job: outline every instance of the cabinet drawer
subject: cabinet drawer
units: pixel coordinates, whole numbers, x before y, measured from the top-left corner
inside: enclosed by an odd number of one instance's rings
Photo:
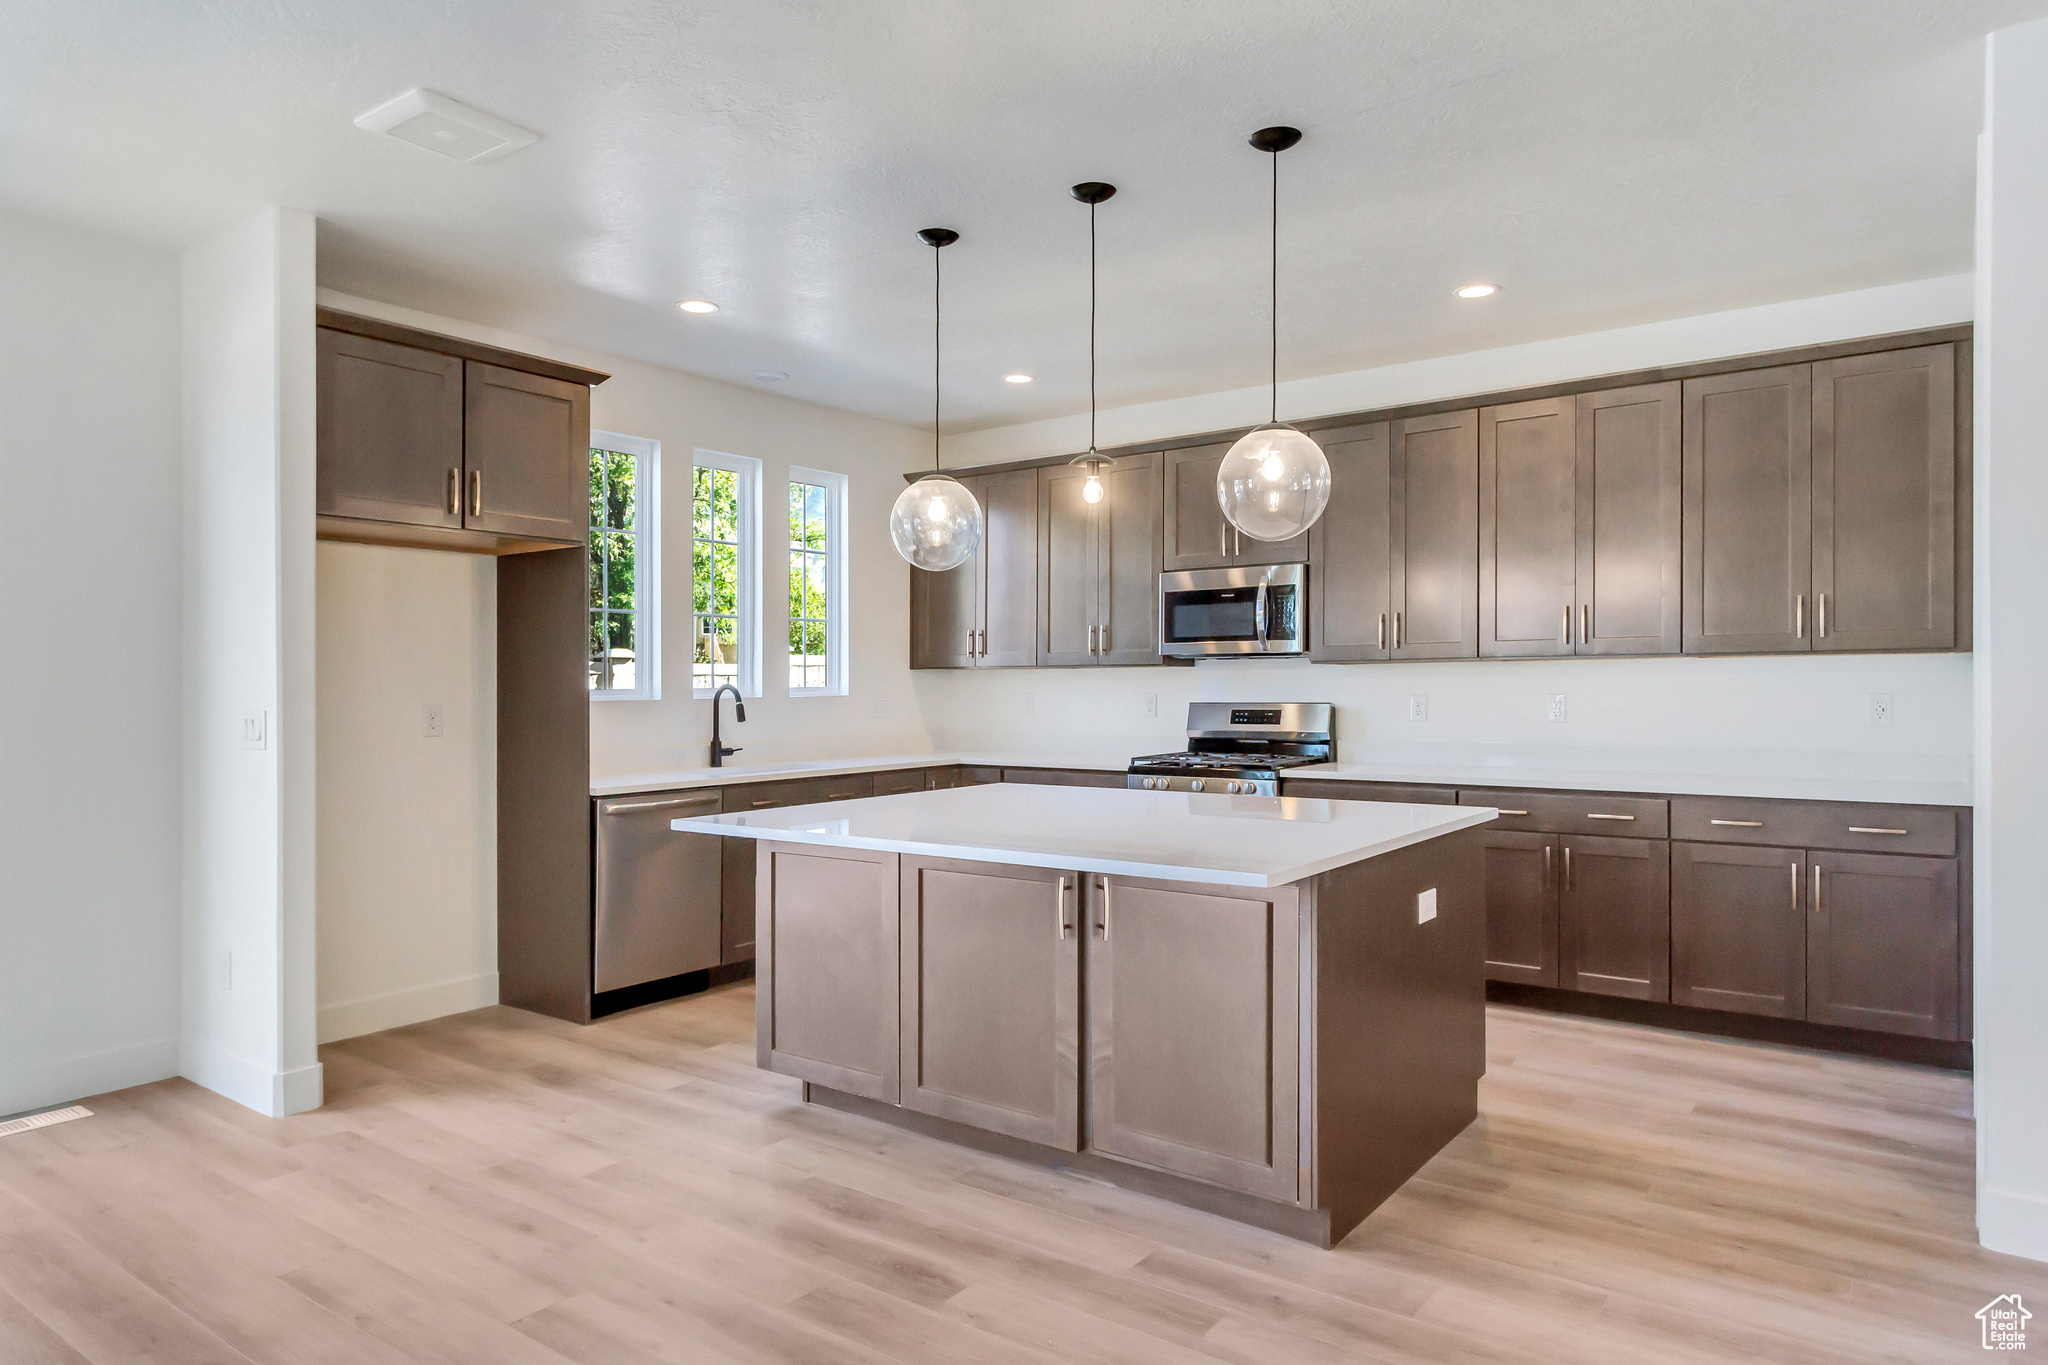
[[[1279,790],[1284,796],[1411,804],[1457,805],[1457,791],[1452,788],[1322,779],[1283,779]]]
[[[925,790],[934,785],[929,771],[922,769],[884,771],[873,774],[873,795],[880,796],[906,793]]]
[[[1502,811],[1497,823],[1489,828],[1598,836],[1659,839],[1668,837],[1670,829],[1669,804],[1665,798],[1542,793],[1506,790],[1459,790],[1457,805],[1492,806]]]
[[[1673,797],[1671,817],[1674,837],[1691,840],[1763,844],[1787,847],[1952,856],[1957,848],[1956,814],[1949,810],[1883,805],[1857,805],[1733,798]]]
[[[1126,774],[1118,771],[1004,768],[1003,782],[1041,785],[1122,788],[1126,785]]]
[[[870,796],[874,794],[874,778],[872,774],[853,774],[842,776],[755,784],[729,789],[725,810],[732,811],[811,804]]]

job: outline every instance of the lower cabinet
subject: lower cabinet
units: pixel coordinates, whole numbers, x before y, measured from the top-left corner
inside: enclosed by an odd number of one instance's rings
[[[720,963],[724,966],[756,958],[756,898],[757,844],[749,838],[725,838],[721,856],[723,885],[721,950]],[[723,810],[736,812],[834,801],[893,793],[879,789],[884,779],[902,776],[895,773],[854,773],[830,777],[747,784],[726,788]]]
[[[761,847],[758,875],[762,911],[757,1050],[760,1067],[862,1096],[896,1104],[899,1090],[898,893],[898,855],[851,849],[769,844]]]
[[[900,872],[900,1103],[907,1108],[1069,1151],[1078,1150],[1079,946],[1078,876],[1033,868],[904,856]]]
[[[1807,921],[1807,1018],[1813,1022],[1947,1040],[1960,1038],[1958,868],[1954,860],[1897,855],[1810,852],[1811,903]]]
[[[1789,1019],[1806,1017],[1807,931],[1801,900],[1804,854],[1799,850],[1678,842],[1672,845],[1671,953],[1672,961],[1672,1003]]]
[[[1659,1002],[1669,999],[1669,844],[1662,840],[1568,835],[1559,837],[1561,884],[1559,899],[1559,983],[1566,989]]]
[[[1488,978],[1555,988],[1559,983],[1558,836],[1539,833],[1488,830],[1483,835],[1487,902],[1486,965]]]
[[[1268,1199],[1295,1200],[1298,1176],[1300,937],[1298,891],[1243,891],[1207,887],[1194,891],[1159,883],[1089,876],[1087,986],[1090,1037],[1088,1147]]]
[[[1126,786],[1126,774],[1122,771],[1077,770],[1025,768],[1006,768],[1001,771],[1004,782],[1041,785],[1122,788]]]

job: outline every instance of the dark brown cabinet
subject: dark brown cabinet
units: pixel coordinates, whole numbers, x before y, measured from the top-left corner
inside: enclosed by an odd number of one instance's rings
[[[1956,522],[1955,417],[1955,347],[1941,345],[1819,362],[1813,366],[1812,442],[1814,650],[1837,651],[1953,648],[1956,642],[1955,554]]]
[[[1162,567],[1168,571],[1231,566],[1306,562],[1309,552],[1308,533],[1279,542],[1256,541],[1243,536],[1224,519],[1217,493],[1217,477],[1230,442],[1164,451],[1162,476],[1164,517]]]
[[[1678,653],[1681,649],[1682,560],[1681,547],[1681,385],[1675,381],[1581,394],[1576,397],[1576,654],[1585,655]]]
[[[1662,840],[1565,835],[1559,841],[1562,882],[1559,901],[1559,982],[1565,989],[1644,1000],[1669,1000],[1669,844]]]
[[[584,544],[588,529],[589,388],[605,375],[322,309],[317,334],[318,368],[317,510],[321,537],[504,554]]]
[[[1488,978],[1555,988],[1559,980],[1558,835],[1488,829],[1484,835],[1487,919],[1486,930],[1486,969]]]
[[[976,554],[957,568],[940,574],[911,568],[911,651],[913,668],[944,668],[1028,666],[1036,662],[1037,572],[1037,471],[1028,469],[961,478],[983,509],[983,540]]]
[[[901,1103],[904,1107],[1068,1151],[1077,1150],[1080,1034],[1078,1008],[1081,895],[1076,874],[1021,867],[904,856],[900,871]]]
[[[1807,946],[1807,1016],[1812,1022],[1944,1040],[1960,1038],[1958,874],[1954,860],[1907,856],[1833,852],[1811,852]]]
[[[1479,654],[1484,657],[1535,657],[1573,654],[1576,637],[1576,401],[1568,396],[1481,409],[1478,415]]]
[[[1088,474],[1080,466],[1064,465],[1038,470],[1038,664],[1045,666],[1090,665],[1149,665],[1159,663],[1156,607],[1162,520],[1160,458],[1156,453],[1131,456],[1106,464],[1098,474],[1104,496],[1092,505],[1084,496]]]
[[[722,840],[721,867],[723,880],[721,962],[722,966],[756,958],[756,882],[758,845],[753,839],[733,837]],[[723,811],[737,812],[852,799],[878,794],[880,779],[894,775],[857,773],[820,778],[730,786],[723,795]]]
[[[1797,849],[1681,842],[1671,845],[1671,999],[1673,1004],[1790,1019],[1806,1017],[1807,928],[1801,902],[1805,855]]]
[[[1478,655],[1478,463],[1477,412],[1468,410],[1394,422],[1390,431],[1390,595],[1393,619],[1390,656],[1396,659],[1472,658]]]
[[[1691,379],[1684,384],[1684,650],[1689,653],[1797,652],[1810,649],[1809,607],[1812,594],[1811,366],[1795,365]]]
[[[1085,1143],[1091,1149],[1248,1193],[1292,1202],[1298,1190],[1300,927],[1297,889],[1253,891],[1088,876],[1086,913],[1090,941],[1085,961],[1089,1038],[1089,1095]]]
[[[1381,661],[1391,656],[1390,424],[1382,422],[1316,433],[1332,468],[1330,504],[1309,534],[1310,657],[1319,662]]]

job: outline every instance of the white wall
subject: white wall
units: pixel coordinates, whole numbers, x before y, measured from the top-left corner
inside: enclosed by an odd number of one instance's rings
[[[1180,746],[1188,700],[1286,699],[1335,701],[1342,760],[1413,765],[1517,764],[1597,771],[1739,776],[1815,774],[1968,783],[1972,697],[1969,655],[1782,658],[1665,658],[1336,666],[1232,660],[1179,669],[918,674],[919,698],[936,743],[967,747],[1080,747],[1143,751]],[[1283,384],[1281,413],[1301,417],[1478,394],[1488,391],[1966,321],[1972,314],[1971,278],[1964,275]],[[1246,390],[1104,413],[1104,444],[1175,436],[1256,420],[1263,411],[1262,391]],[[951,466],[1055,454],[1085,439],[1085,416],[967,434],[948,442]],[[1867,724],[1870,692],[1892,693],[1897,717],[1889,728]],[[1567,695],[1567,721],[1547,722],[1544,698],[1558,691]],[[1407,697],[1414,692],[1429,697],[1427,722],[1407,721]],[[1144,698],[1157,693],[1159,715],[1143,716]]]
[[[2044,887],[2048,887],[2048,779],[2048,716],[2042,708],[2043,680],[2048,677],[2048,625],[2040,610],[2042,531],[2048,520],[2048,437],[2040,422],[2040,399],[2048,383],[2048,151],[2048,21],[1995,32],[1988,41],[1986,129],[1979,149],[1976,517],[1977,590],[1975,1007],[1979,1234],[1986,1247],[2048,1261],[2048,991],[2048,913],[2044,913]]]
[[[8,662],[0,671],[0,1116],[175,1074],[178,1021],[180,679],[179,666],[179,273],[174,253],[0,211],[0,630]]]
[[[185,250],[182,264],[184,812],[181,1073],[273,1117],[318,1106],[321,1090],[314,1021],[314,452],[313,218],[301,211],[267,209]],[[244,747],[241,725],[249,715],[265,718],[264,748]]]
[[[497,1003],[496,919],[495,560],[489,557],[326,542],[318,548],[318,958],[319,1034],[321,1043]],[[442,707],[443,735],[429,738],[423,733],[426,707]]]

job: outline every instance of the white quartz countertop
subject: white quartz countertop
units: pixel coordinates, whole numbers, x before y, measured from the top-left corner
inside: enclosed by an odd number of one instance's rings
[[[1008,784],[989,785],[674,820],[675,831],[921,855],[1177,881],[1269,888],[1287,885],[1345,865],[1489,822],[1496,812],[1486,808]]]
[[[1075,769],[1123,772],[1128,765],[1129,757],[1104,754],[1058,754],[993,751],[957,751],[793,762],[592,774],[591,795],[607,796],[777,780],[792,780],[841,774],[962,765],[1025,768]]]

